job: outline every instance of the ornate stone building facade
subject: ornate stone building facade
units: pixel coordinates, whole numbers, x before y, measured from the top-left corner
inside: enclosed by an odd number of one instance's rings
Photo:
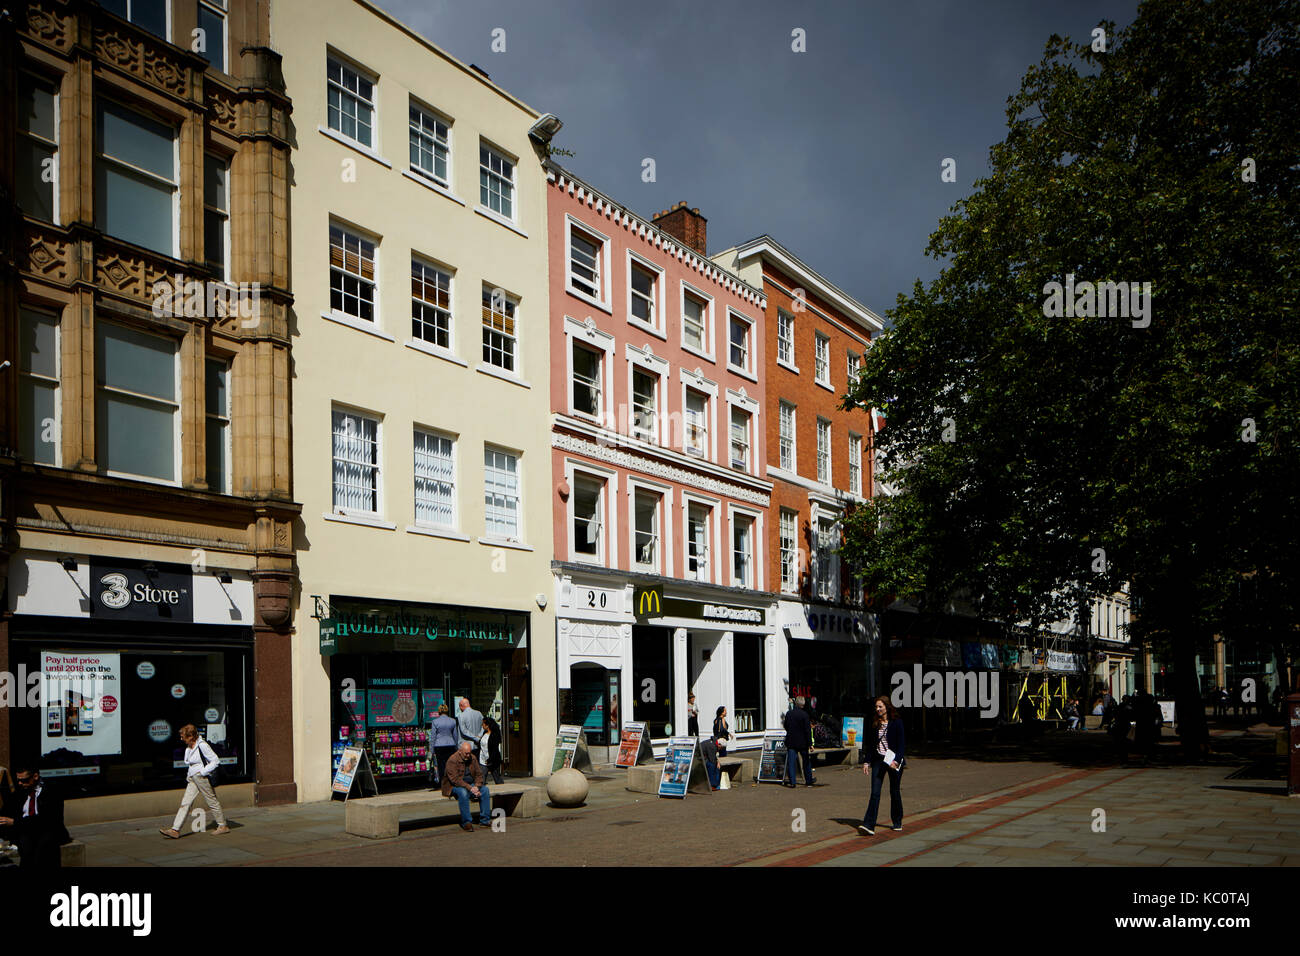
[[[196,723],[221,754],[226,767],[225,803],[295,801],[289,632],[297,513],[291,477],[288,186],[292,125],[277,53],[269,49],[269,5],[254,1],[39,0],[17,5],[0,22],[0,241],[3,245],[0,323],[4,346],[0,414],[0,570],[8,586],[0,627],[0,670],[24,678],[19,695],[0,706],[0,765],[38,761],[46,777],[65,777],[69,822],[138,815],[174,805],[180,725]],[[36,673],[95,677],[98,687],[31,695]]]

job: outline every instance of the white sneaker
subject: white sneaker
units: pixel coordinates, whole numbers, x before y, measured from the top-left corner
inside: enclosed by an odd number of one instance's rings
[[[861,834],[870,836],[874,836],[875,830],[864,825],[859,825],[857,829]]]

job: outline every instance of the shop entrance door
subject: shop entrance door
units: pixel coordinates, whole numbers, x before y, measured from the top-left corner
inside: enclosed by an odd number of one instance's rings
[[[504,679],[503,690],[504,715],[501,721],[503,732],[503,749],[502,758],[510,774],[516,776],[528,776],[531,772],[531,747],[528,729],[528,716],[531,712],[529,685],[527,677],[527,651],[518,649],[511,654],[509,670]]]
[[[695,694],[699,713],[700,730],[702,734],[710,734],[715,718],[717,707],[729,704],[724,695],[727,690],[723,662],[719,657],[721,633],[712,631],[693,631],[688,634],[688,662],[690,677],[690,692]],[[727,721],[732,733],[736,732],[735,716],[729,713]]]

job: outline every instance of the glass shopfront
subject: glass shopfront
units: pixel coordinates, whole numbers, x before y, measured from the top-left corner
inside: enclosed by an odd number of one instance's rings
[[[253,781],[253,638],[251,628],[143,623],[127,625],[61,618],[16,616],[10,625],[10,660],[15,671],[44,674],[44,695],[40,706],[18,706],[11,711],[12,750],[16,757],[37,757],[43,777],[59,778],[67,799],[175,788],[184,778],[183,748],[177,731],[192,722],[221,758],[224,783]]]
[[[807,708],[815,717],[824,714],[840,719],[846,716],[868,715],[871,711],[870,676],[871,657],[869,645],[815,640],[796,640],[789,640],[790,697],[803,696],[807,702]]]
[[[530,773],[527,614],[488,609],[335,598],[329,603],[338,651],[329,658],[332,688],[332,775],[346,746],[364,746],[380,792],[427,784],[430,725],[442,703],[455,718],[460,698],[468,698],[473,708],[497,721],[502,729],[502,757],[507,773],[523,776]]]

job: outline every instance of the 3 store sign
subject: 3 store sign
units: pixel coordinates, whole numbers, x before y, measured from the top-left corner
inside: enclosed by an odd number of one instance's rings
[[[100,595],[100,599],[106,607],[117,610],[127,607],[133,600],[145,604],[165,604],[174,606],[179,604],[184,589],[169,589],[157,588],[143,582],[136,583],[133,588],[128,588],[129,582],[127,576],[120,573],[111,573],[101,577],[100,582],[105,588]]]
[[[91,558],[91,579],[95,586],[95,598],[91,606],[91,613],[117,619],[141,621],[191,622],[193,617],[192,572],[189,566],[118,560],[109,565]]]

